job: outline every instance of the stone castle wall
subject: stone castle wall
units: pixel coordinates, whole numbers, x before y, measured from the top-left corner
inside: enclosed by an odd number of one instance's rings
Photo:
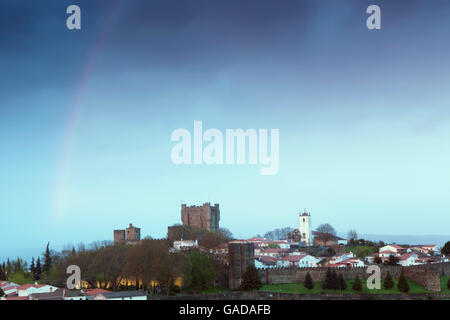
[[[326,274],[328,268],[324,267],[318,268],[283,268],[260,270],[261,281],[265,284],[298,283],[303,282],[308,272],[309,272],[314,282],[321,282],[325,280]],[[404,267],[405,277],[424,286],[426,288],[433,291],[440,291],[440,276],[450,276],[450,263],[442,263],[438,264],[424,265]],[[355,279],[357,275],[361,279],[367,279],[371,274],[367,273],[367,267],[359,268],[339,268],[335,270],[342,274],[345,279]],[[380,265],[382,279],[384,278],[389,270],[392,277],[399,278],[403,266],[392,266]]]

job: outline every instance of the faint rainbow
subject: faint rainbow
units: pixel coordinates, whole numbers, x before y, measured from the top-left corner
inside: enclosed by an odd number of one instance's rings
[[[123,10],[128,1],[125,0],[116,0],[112,5],[108,6],[108,14],[97,35],[93,46],[88,55],[87,61],[82,69],[79,81],[78,81],[68,106],[68,116],[64,127],[63,140],[60,157],[57,165],[56,176],[53,188],[51,205],[54,219],[61,217],[63,214],[65,204],[67,200],[67,176],[70,162],[74,139],[78,126],[86,93],[89,87],[89,82],[94,71],[97,58],[103,48],[107,38],[117,21],[120,14]],[[81,32],[87,32],[85,29]],[[83,14],[83,8],[81,8]]]

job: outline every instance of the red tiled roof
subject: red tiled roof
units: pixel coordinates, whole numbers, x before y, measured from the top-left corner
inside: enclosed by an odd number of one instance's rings
[[[268,248],[270,249],[266,249],[262,251],[260,252],[262,253],[279,253],[286,252],[290,249],[284,248]]]
[[[4,299],[9,300],[27,300],[30,299],[26,296],[15,296],[9,297],[9,296]]]
[[[18,288],[15,286],[10,286],[2,289],[4,290],[2,291],[7,291]]]
[[[44,284],[24,284],[26,285],[22,285],[17,288],[19,290],[26,290],[32,287],[37,288],[41,288],[47,286]]]
[[[248,241],[264,241],[267,239],[260,237],[254,237],[247,240]]]
[[[412,254],[410,253],[406,254],[404,254],[399,257],[399,260],[406,260],[412,256]]]
[[[85,289],[82,291],[88,295],[95,295],[101,293],[106,293],[111,292],[111,291],[95,288],[97,289]]]
[[[276,262],[277,260],[277,259],[272,257],[266,256],[261,256],[260,259],[260,261],[265,262]]]
[[[282,259],[283,260],[291,262],[297,262],[301,260],[305,257],[307,256],[305,255],[289,255],[291,256],[287,256]]]
[[[387,245],[393,247],[397,249],[403,249],[405,248],[398,245],[394,244],[390,244],[392,245]]]

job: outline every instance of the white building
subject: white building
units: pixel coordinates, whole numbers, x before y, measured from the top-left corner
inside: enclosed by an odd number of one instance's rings
[[[310,213],[304,212],[299,214],[299,230],[301,237],[301,241],[304,245],[308,246],[312,246],[313,244],[312,232],[311,223],[311,217]]]
[[[310,255],[288,255],[277,261],[278,266],[289,267],[297,267],[301,268],[312,267],[317,267],[317,263],[322,260],[319,258],[314,257]]]
[[[2,289],[6,296],[10,295],[11,294],[16,294],[17,292],[18,285],[12,282],[3,281],[1,282],[0,283],[0,288]]]
[[[387,255],[388,258],[390,255],[399,256],[404,253],[406,252],[406,248],[393,244],[389,244],[391,245],[387,245],[379,249],[380,257],[384,257]]]
[[[418,257],[418,255],[414,253],[406,253],[408,254],[404,254],[399,257],[399,264],[403,266],[410,266],[418,264],[416,261]]]
[[[173,246],[173,247],[176,251],[180,251],[184,249],[193,248],[197,248],[198,246],[198,241],[196,240],[182,240],[178,241],[174,241]]]
[[[333,256],[333,257],[329,259],[329,263],[334,264],[339,263],[343,261],[351,258],[355,258],[355,255],[351,252],[347,253],[345,253],[339,256]]]
[[[59,288],[56,287],[44,284],[24,284],[26,285],[19,286],[17,289],[17,293],[19,297],[27,297],[32,294],[37,293],[47,293],[54,292],[54,291]]]

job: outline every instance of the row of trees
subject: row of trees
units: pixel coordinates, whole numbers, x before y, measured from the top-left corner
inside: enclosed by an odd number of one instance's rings
[[[341,274],[338,275],[335,270],[332,271],[328,268],[325,280],[322,285],[322,288],[326,290],[334,289],[335,290],[346,290],[347,286],[346,282]],[[398,287],[399,291],[406,293],[409,292],[409,285],[402,270],[400,275],[397,287]],[[388,271],[383,281],[383,288],[387,290],[391,290],[395,285],[391,275]],[[310,290],[314,288],[314,283],[311,276],[309,272],[305,275],[304,285],[306,289]],[[359,277],[357,275],[353,283],[352,288],[355,291],[362,291],[363,289],[362,283]],[[450,289],[450,278],[447,285]]]
[[[81,269],[84,286],[108,288],[114,290],[125,287],[157,290],[168,293],[181,287],[191,289],[195,291],[206,289],[211,286],[215,286],[217,282],[225,283],[227,275],[225,262],[216,256],[196,251],[181,253],[170,252],[171,244],[170,239],[154,240],[148,237],[135,245],[115,244],[110,241],[101,241],[91,244],[88,250],[84,244],[63,249],[61,252],[51,251],[49,242],[41,257],[32,258],[30,266],[20,258],[15,261],[7,261],[0,264],[0,280],[7,280],[22,283],[28,283],[32,281],[39,281],[61,287],[65,286],[67,277],[66,270],[69,265],[77,265]],[[232,239],[232,234],[226,229],[214,232],[183,227],[183,235],[198,240],[200,245],[206,248],[214,248]]]
[[[140,288],[154,292],[161,292],[169,294],[182,288],[189,289],[195,291],[203,290],[215,285],[218,280],[226,274],[224,264],[211,255],[197,251],[183,253],[171,252],[167,240],[158,240],[146,239],[134,245],[117,244],[104,246],[94,250],[74,251],[66,255],[58,257],[57,261],[52,267],[48,277],[43,279],[57,286],[64,286],[67,277],[66,268],[70,265],[78,265],[82,272],[82,278],[88,286],[106,288],[113,290],[132,288]]]
[[[49,245],[48,243],[46,249],[42,257],[43,264],[41,264],[41,257],[38,257],[36,261],[33,256],[31,263],[29,268],[27,262],[20,258],[17,258],[17,260],[11,261],[8,258],[6,262],[0,263],[0,280],[7,280],[20,283],[22,282],[39,281],[44,273],[47,277],[50,272],[52,264],[52,255],[49,249]]]

